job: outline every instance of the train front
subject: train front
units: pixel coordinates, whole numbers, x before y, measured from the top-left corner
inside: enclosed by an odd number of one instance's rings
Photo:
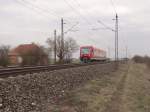
[[[92,56],[92,52],[90,51],[92,51],[92,47],[90,46],[83,46],[85,47],[80,47],[80,61],[85,63],[90,62],[90,60]]]

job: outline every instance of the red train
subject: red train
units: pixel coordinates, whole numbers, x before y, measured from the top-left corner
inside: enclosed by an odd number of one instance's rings
[[[106,61],[107,59],[106,55],[106,51],[105,51],[101,49],[96,48],[92,46],[84,46],[80,47],[80,61],[86,63],[86,62],[101,61]]]

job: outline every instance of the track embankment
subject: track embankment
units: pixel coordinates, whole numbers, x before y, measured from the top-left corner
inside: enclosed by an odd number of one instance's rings
[[[90,65],[89,66],[74,68],[60,70],[48,72],[43,72],[39,73],[29,74],[22,76],[22,75],[15,77],[11,77],[3,79],[0,79],[0,112],[51,112],[51,109],[52,105],[56,105],[57,103],[59,106],[60,101],[63,101],[67,94],[72,90],[76,88],[80,87],[90,80],[102,77],[106,74],[110,74],[114,69],[114,65],[110,63],[106,64]]]
[[[51,111],[54,112],[56,111],[61,112],[150,112],[150,70],[143,64],[137,64],[132,62],[130,63],[125,65],[121,65],[118,70],[118,71],[108,74],[103,74],[102,76],[87,82],[84,86],[80,86],[79,88],[75,89],[67,94],[64,99],[60,104],[56,105],[51,105]]]

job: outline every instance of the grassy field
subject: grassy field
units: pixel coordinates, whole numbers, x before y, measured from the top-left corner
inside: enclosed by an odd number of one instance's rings
[[[52,105],[50,108],[50,112],[102,112],[150,112],[150,72],[146,66],[141,64],[128,63],[130,64],[128,65],[121,65],[118,71],[108,74],[101,74],[98,78],[93,80],[71,92],[69,91],[65,98],[57,105]]]

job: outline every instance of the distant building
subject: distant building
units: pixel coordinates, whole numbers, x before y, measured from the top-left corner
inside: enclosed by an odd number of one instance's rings
[[[9,52],[9,56],[10,64],[13,65],[21,65],[19,64],[31,65],[33,64],[33,60],[37,61],[36,62],[36,65],[44,65],[48,64],[48,56],[44,51],[42,48],[37,45],[33,43],[31,44],[24,44],[20,45],[17,47],[13,49]],[[35,66],[35,63],[34,64]]]

